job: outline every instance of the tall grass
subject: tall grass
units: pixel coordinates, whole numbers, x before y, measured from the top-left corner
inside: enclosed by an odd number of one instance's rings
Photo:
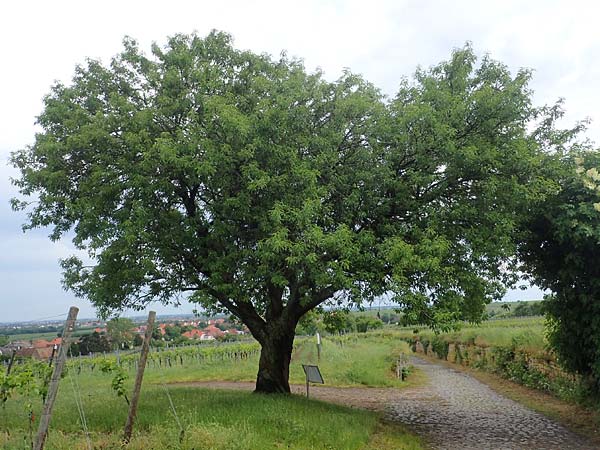
[[[536,355],[541,355],[547,353],[547,343],[544,333],[544,319],[540,317],[501,319],[485,321],[479,324],[465,324],[457,331],[439,334],[438,337],[450,343],[471,344],[483,347],[500,346],[513,346],[518,349]],[[410,339],[416,334],[423,340],[431,341],[436,335],[433,331],[422,327],[403,327],[397,329],[394,334],[402,339]]]
[[[129,449],[251,449],[290,448],[295,449],[360,448],[366,444],[376,425],[377,416],[366,411],[354,410],[316,401],[309,401],[301,397],[264,396],[238,391],[218,391],[178,387],[170,387],[169,392],[184,432],[180,442],[181,430],[169,407],[169,399],[159,386],[146,386],[141,397],[135,435]],[[85,390],[83,405],[94,448],[99,449],[118,448],[127,412],[127,404],[98,386],[96,390]],[[65,449],[87,448],[73,393],[60,392],[47,444],[48,449]],[[19,411],[18,405],[8,404],[0,414],[4,436],[0,438],[1,448],[28,449],[26,426],[27,417]]]

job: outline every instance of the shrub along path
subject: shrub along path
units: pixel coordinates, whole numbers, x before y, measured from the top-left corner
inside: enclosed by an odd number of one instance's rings
[[[448,450],[517,449],[574,449],[591,450],[597,447],[555,422],[536,412],[495,392],[490,388],[469,375],[444,366],[413,357],[412,364],[427,375],[428,382],[419,387],[402,390],[389,404],[388,415],[390,419],[404,423],[417,433],[422,435],[434,448]]]

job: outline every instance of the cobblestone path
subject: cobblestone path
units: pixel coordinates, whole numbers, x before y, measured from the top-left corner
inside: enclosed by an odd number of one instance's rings
[[[555,450],[572,449],[592,450],[596,448],[560,425],[520,404],[498,394],[472,377],[461,372],[414,357],[411,364],[425,372],[429,379],[428,383],[422,387],[405,391],[389,405],[388,415],[390,419],[405,423],[414,431],[422,435],[435,449],[458,450],[551,449]]]

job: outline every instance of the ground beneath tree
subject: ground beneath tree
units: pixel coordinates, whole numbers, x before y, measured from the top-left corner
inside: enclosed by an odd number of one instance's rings
[[[386,407],[390,402],[401,399],[403,391],[395,389],[385,388],[349,387],[333,387],[317,385],[310,385],[310,398],[338,404],[350,407],[379,411],[384,411]],[[202,381],[200,382],[192,382],[174,383],[178,386],[195,387],[221,389],[255,390],[255,382]],[[300,395],[306,395],[306,385],[290,385],[292,393]]]
[[[591,450],[599,448],[559,424],[532,410],[495,392],[490,388],[469,375],[444,366],[413,357],[411,363],[426,375],[427,381],[420,387],[401,389],[356,387],[346,388],[323,386],[310,386],[311,398],[353,407],[385,412],[386,419],[408,425],[411,430],[423,436],[434,449],[445,450],[520,450],[524,449],[533,450]],[[177,383],[181,385],[209,388],[254,390],[254,383],[213,381],[207,382]],[[292,393],[306,395],[306,385],[291,385]]]

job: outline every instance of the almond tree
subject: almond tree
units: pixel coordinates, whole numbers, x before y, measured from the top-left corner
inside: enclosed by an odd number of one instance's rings
[[[527,124],[538,112],[530,106],[529,73],[524,70],[512,76],[505,66],[486,57],[478,64],[470,47],[455,51],[450,60],[401,83],[397,97],[387,100],[372,84],[349,72],[331,83],[318,72],[308,73],[300,61],[283,56],[278,59],[234,49],[227,34],[214,32],[205,38],[177,34],[163,47],[154,44],[150,57],[142,53],[132,39],[124,39],[124,51],[107,65],[91,60],[77,68],[71,84],[53,86],[38,121],[42,130],[31,147],[14,153],[11,162],[22,171],[16,182],[24,199],[14,201],[15,208],[29,211],[28,227],[52,226],[52,240],[72,232],[74,245],[89,252],[91,267],[74,257],[63,261],[65,286],[90,300],[104,314],[125,308],[142,308],[150,302],[177,303],[181,295],[206,308],[229,312],[240,319],[262,346],[256,386],[258,392],[289,392],[289,366],[296,325],[302,316],[323,303],[361,304],[384,293],[402,304],[408,319],[440,327],[461,319],[479,320],[485,303],[501,294],[506,265],[514,251],[515,216],[529,196],[528,184],[535,171],[539,146],[527,133]]]

